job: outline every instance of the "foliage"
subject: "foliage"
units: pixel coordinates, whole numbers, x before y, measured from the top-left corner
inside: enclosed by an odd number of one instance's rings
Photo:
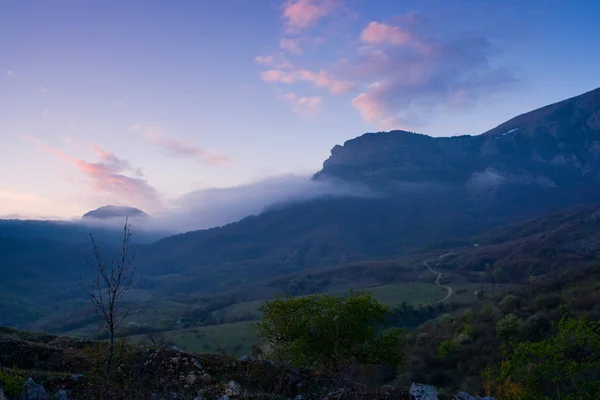
[[[512,313],[507,315],[496,323],[496,328],[498,336],[506,340],[510,340],[518,331],[519,327],[519,320],[516,315]]]
[[[446,359],[455,356],[458,351],[458,344],[456,341],[450,340],[444,340],[439,344],[438,349],[438,357],[442,359]]]
[[[328,295],[295,298],[291,297],[284,298],[277,296],[274,300],[265,302],[261,309],[264,318],[257,325],[259,335],[265,342],[273,347],[279,356],[301,366],[315,366],[338,369],[353,362],[373,364],[380,363],[395,365],[403,358],[402,346],[405,339],[403,330],[396,328],[385,329],[386,317],[390,312],[388,308],[374,299],[370,293],[358,292],[351,292],[348,298]]]
[[[511,313],[516,311],[519,306],[519,298],[514,295],[510,294],[508,295],[507,295],[499,302],[499,306],[502,311],[506,313]]]
[[[584,318],[576,319],[563,317],[558,324],[556,333],[539,342],[522,342],[516,345],[511,355],[498,366],[495,377],[489,383],[490,388],[499,398],[512,400],[561,399],[600,399],[600,322],[588,322]]]
[[[9,398],[16,398],[20,393],[22,388],[26,381],[23,377],[5,372],[0,371],[0,389],[1,387]]]

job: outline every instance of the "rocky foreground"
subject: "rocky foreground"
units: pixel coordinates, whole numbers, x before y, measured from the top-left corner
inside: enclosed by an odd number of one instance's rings
[[[146,343],[136,344],[135,349],[141,349],[131,368],[120,365],[116,375],[133,378],[120,383],[131,389],[137,399],[165,400],[236,399],[290,399],[301,400],[324,399],[334,400],[349,399],[416,399],[427,400],[450,398],[461,400],[471,400],[482,399],[462,392],[452,397],[439,396],[434,387],[415,383],[409,388],[397,388],[390,385],[376,386],[363,384],[347,379],[332,378],[321,373],[279,365],[270,360],[258,359],[248,355],[240,358],[210,354],[190,354],[178,348],[150,340]],[[81,400],[91,398],[93,387],[98,381],[93,363],[98,347],[98,342],[49,335],[28,333],[0,327],[0,400]],[[22,382],[20,386],[15,388],[15,382]],[[125,398],[108,396],[107,399]]]

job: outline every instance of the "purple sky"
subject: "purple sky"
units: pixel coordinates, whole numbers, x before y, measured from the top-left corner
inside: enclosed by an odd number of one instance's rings
[[[0,6],[0,215],[72,217],[105,204],[132,205],[153,213],[165,210],[189,193],[208,188],[224,188],[258,181],[270,176],[293,173],[307,175],[318,170],[332,147],[365,132],[401,128],[438,136],[481,133],[518,114],[599,87],[600,8],[596,1],[529,0],[525,1],[421,0],[326,0],[112,1],[18,1],[4,1]]]

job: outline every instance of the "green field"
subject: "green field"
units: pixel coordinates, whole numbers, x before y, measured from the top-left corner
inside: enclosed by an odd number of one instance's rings
[[[244,321],[187,329],[167,331],[162,334],[175,345],[187,351],[201,353],[224,353],[239,355],[246,354],[256,342],[256,333],[251,329],[252,321]],[[391,307],[395,307],[405,302],[415,306],[433,303],[442,299],[446,294],[446,290],[432,283],[420,282],[383,285],[361,289],[372,293],[376,299]],[[449,302],[467,305],[477,301],[477,297],[473,292],[483,289],[487,296],[494,295],[509,288],[502,285],[463,282],[455,276],[446,275],[447,282],[441,281],[455,289]],[[212,313],[226,319],[252,316],[256,319],[260,318],[259,308],[263,301],[253,301],[231,305],[215,311]],[[166,302],[160,311],[146,313],[146,317],[152,313],[154,318],[167,316],[169,310],[173,311],[181,306],[176,303],[170,304]],[[349,292],[334,292],[335,295],[345,295]]]
[[[251,328],[252,322],[240,322],[234,323],[215,325],[183,330],[164,332],[163,335],[176,346],[193,353],[215,353],[224,352],[230,354],[242,355],[247,353],[256,342],[256,334]],[[137,336],[136,339],[142,339],[144,336]]]
[[[264,301],[260,300],[258,301],[254,301],[235,304],[220,309],[213,312],[213,315],[219,315],[225,318],[239,318],[246,317],[250,315],[255,319],[260,318],[261,314],[259,308]]]
[[[375,298],[379,301],[391,307],[398,306],[404,301],[415,306],[434,302],[443,298],[446,294],[446,290],[429,283],[404,283],[400,284],[385,285],[363,289],[372,292]]]

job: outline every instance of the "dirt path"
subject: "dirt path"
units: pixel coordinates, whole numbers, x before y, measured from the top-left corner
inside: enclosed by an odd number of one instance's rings
[[[447,292],[446,296],[442,299],[438,301],[430,303],[426,305],[431,305],[441,303],[450,299],[453,294],[453,288],[449,286],[440,284],[440,281],[443,275],[443,273],[433,270],[429,263],[435,261],[451,253],[447,253],[441,256],[434,259],[423,262],[423,265],[429,269],[432,274],[437,274],[435,282],[435,285],[439,287],[444,288]]]

